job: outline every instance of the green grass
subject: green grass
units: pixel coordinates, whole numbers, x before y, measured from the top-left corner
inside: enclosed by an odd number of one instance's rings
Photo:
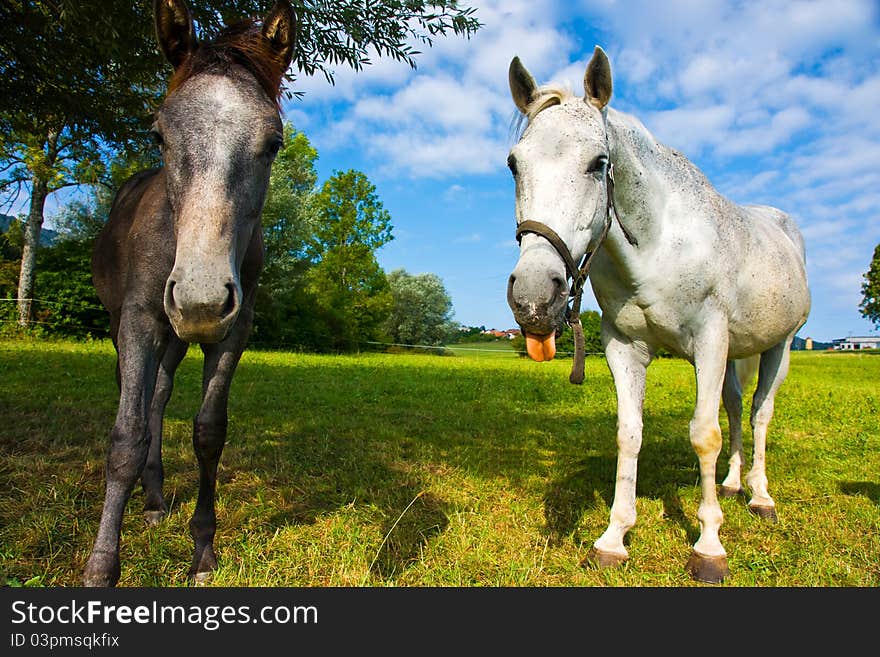
[[[456,356],[462,356],[486,358],[508,358],[516,355],[510,340],[495,340],[480,342],[463,343],[450,345],[445,348],[450,352]]]
[[[216,549],[221,564],[212,583],[226,586],[695,586],[683,569],[698,532],[699,475],[686,432],[694,398],[693,369],[683,360],[659,359],[649,370],[643,447],[639,463],[637,524],[629,534],[630,561],[620,569],[597,571],[577,565],[607,524],[615,471],[615,403],[611,379],[603,358],[587,358],[585,385],[568,384],[569,359],[539,364],[515,357],[477,352],[450,357],[372,354],[329,356],[247,351],[233,383],[228,440],[219,471]],[[794,353],[790,377],[779,394],[767,452],[770,490],[778,505],[779,523],[770,525],[749,513],[743,499],[721,499],[725,517],[721,532],[732,572],[724,586],[880,586],[880,358],[862,354]],[[0,341],[0,574],[8,583],[53,586],[77,585],[97,527],[102,498],[105,443],[116,412],[115,355],[109,343]],[[164,446],[169,517],[156,529],[143,526],[139,486],[133,494],[123,527],[121,586],[184,586],[192,549],[187,527],[197,492],[197,469],[191,447],[191,421],[199,401],[201,353],[194,347],[181,366],[167,414]],[[719,481],[726,471],[727,445],[719,458]]]

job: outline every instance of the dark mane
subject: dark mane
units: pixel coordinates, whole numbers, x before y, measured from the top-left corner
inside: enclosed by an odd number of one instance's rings
[[[206,72],[228,73],[234,66],[242,66],[254,76],[269,98],[278,104],[281,91],[281,85],[285,72],[283,62],[279,60],[268,39],[263,35],[259,23],[252,19],[247,19],[226,27],[213,41],[199,43],[194,51],[188,55],[175,72],[168,85],[168,94],[170,94],[189,78],[195,75]]]

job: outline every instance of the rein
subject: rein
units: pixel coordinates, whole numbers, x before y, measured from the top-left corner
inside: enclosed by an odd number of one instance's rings
[[[621,221],[614,202],[614,187],[613,164],[609,163],[606,174],[606,215],[603,230],[592,251],[585,253],[579,266],[577,264],[568,247],[558,234],[546,224],[537,221],[527,220],[518,225],[516,233],[517,242],[521,243],[522,234],[532,233],[544,238],[553,246],[565,264],[567,275],[572,281],[569,291],[570,302],[566,312],[566,321],[573,331],[575,347],[573,366],[570,376],[570,383],[580,385],[584,379],[585,353],[585,342],[582,325],[579,317],[583,290],[594,257],[606,239],[614,217],[628,241],[633,247],[638,245],[637,240],[626,230]]]

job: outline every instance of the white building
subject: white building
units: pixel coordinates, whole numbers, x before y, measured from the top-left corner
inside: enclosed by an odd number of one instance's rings
[[[876,349],[880,349],[880,336],[851,336],[846,338],[837,339],[833,341],[834,350],[853,350]]]

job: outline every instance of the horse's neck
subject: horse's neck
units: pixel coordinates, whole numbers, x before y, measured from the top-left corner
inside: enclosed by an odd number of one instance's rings
[[[667,218],[666,208],[677,193],[673,178],[676,174],[670,170],[669,158],[682,157],[659,143],[637,119],[609,108],[606,122],[615,181],[614,190],[615,209],[622,224],[642,249],[651,246],[664,229],[663,223]],[[608,248],[621,257],[632,253],[633,248],[619,226],[612,226],[608,239]]]

